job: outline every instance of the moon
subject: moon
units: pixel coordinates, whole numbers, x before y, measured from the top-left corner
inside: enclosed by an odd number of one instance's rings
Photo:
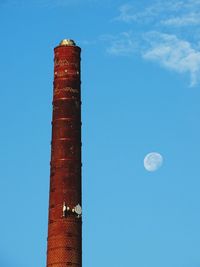
[[[145,156],[144,161],[144,167],[147,171],[152,172],[157,170],[161,167],[163,163],[163,159],[162,155],[156,152],[152,152],[150,153],[149,153]]]

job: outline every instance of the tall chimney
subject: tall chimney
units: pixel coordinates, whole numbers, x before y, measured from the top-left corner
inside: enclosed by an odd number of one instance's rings
[[[48,227],[47,256],[47,267],[51,267],[82,266],[82,226],[81,191],[81,118],[80,75],[80,55],[81,49],[76,45],[74,41],[65,39],[54,50],[54,81],[53,104],[52,132],[50,174],[49,212]]]

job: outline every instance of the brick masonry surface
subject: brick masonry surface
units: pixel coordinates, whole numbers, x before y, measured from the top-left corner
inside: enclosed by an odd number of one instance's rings
[[[60,45],[54,49],[55,56],[54,59],[54,81],[53,104],[52,127],[51,157],[50,170],[49,214],[48,227],[47,252],[47,267],[82,266],[82,221],[81,216],[75,213],[74,208],[79,204],[81,207],[81,104],[80,81],[80,54],[81,50],[78,46],[70,45]],[[63,212],[64,202],[68,209],[64,217]]]

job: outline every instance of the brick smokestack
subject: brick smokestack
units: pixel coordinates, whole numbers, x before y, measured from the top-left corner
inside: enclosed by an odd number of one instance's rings
[[[82,266],[82,221],[81,216],[82,212],[81,205],[81,118],[80,75],[80,55],[81,49],[71,40],[64,39],[54,50],[54,81],[53,104],[52,134],[51,153],[50,185],[49,202],[48,238],[47,245],[47,267],[51,267]]]

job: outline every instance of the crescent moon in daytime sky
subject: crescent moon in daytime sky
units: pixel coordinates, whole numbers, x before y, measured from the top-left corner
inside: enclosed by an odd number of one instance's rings
[[[157,170],[161,167],[163,163],[163,159],[162,155],[156,152],[152,152],[150,153],[149,153],[145,156],[144,161],[144,166],[147,171],[152,172]]]

